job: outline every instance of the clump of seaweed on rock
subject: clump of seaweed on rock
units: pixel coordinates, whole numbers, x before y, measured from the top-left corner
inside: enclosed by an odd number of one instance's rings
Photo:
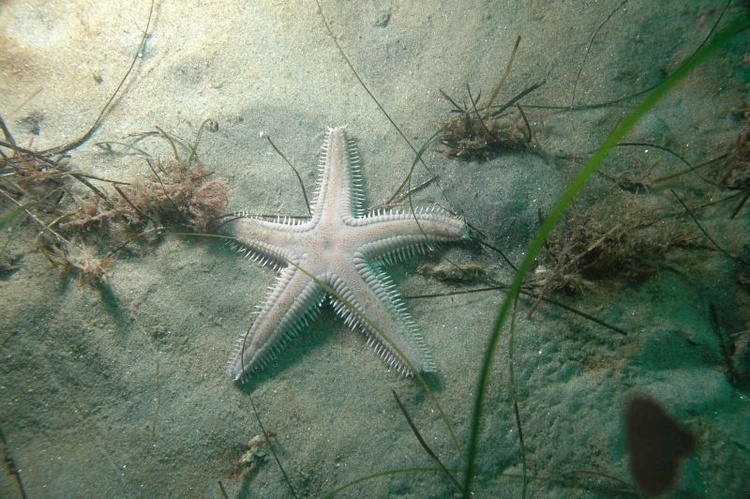
[[[741,199],[729,218],[735,218],[750,197],[750,111],[746,111],[744,125],[737,136],[734,150],[726,157],[726,161],[718,183],[720,187],[728,190],[737,192]]]
[[[9,129],[0,121],[5,138],[0,144],[0,222],[3,228],[25,217],[33,221],[41,230],[36,237],[37,246],[53,265],[61,269],[62,273],[76,275],[79,283],[106,283],[106,276],[118,252],[128,245],[149,235],[171,230],[204,233],[216,230],[227,206],[228,185],[222,180],[213,178],[210,169],[197,158],[196,149],[200,135],[206,126],[215,127],[215,123],[208,119],[202,126],[194,144],[187,144],[161,130],[140,136],[157,136],[168,140],[174,152],[174,157],[166,161],[154,159],[141,150],[151,174],[144,180],[132,183],[105,179],[77,171],[70,166],[65,155],[34,151],[17,146]],[[185,159],[178,154],[178,143],[190,151]],[[102,148],[113,154],[118,152],[107,142]],[[1,247],[4,255],[12,241],[11,236]]]
[[[539,257],[538,264],[530,280],[531,287],[545,295],[556,290],[570,295],[596,291],[603,286],[611,286],[627,282],[640,282],[654,275],[670,247],[682,244],[684,238],[679,234],[676,226],[663,220],[656,224],[648,211],[633,200],[599,202],[582,211],[574,210],[568,218],[557,226],[549,236]]]
[[[162,227],[177,228],[193,232],[203,233],[215,230],[218,226],[219,219],[223,216],[227,205],[228,186],[223,180],[211,178],[212,172],[201,161],[189,166],[172,158],[165,162],[147,159],[152,174],[146,179],[117,189],[119,196],[114,210],[104,211],[99,215],[86,217],[83,221],[96,220],[97,216],[118,216],[123,218],[129,225],[153,229]],[[91,199],[100,209],[102,203]]]
[[[437,150],[449,157],[466,160],[488,160],[495,156],[504,152],[528,149],[533,137],[531,128],[523,110],[518,103],[521,99],[541,86],[544,82],[535,84],[527,88],[502,105],[494,104],[507,78],[520,43],[519,36],[501,78],[490,97],[484,104],[480,104],[481,93],[474,98],[467,84],[467,92],[471,103],[460,105],[441,89],[441,95],[452,104],[454,116],[443,125],[439,134]]]

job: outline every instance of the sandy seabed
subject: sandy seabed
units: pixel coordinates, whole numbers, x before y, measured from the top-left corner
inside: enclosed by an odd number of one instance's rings
[[[240,390],[224,373],[228,357],[273,281],[273,271],[248,262],[216,239],[171,235],[120,254],[108,274],[106,287],[81,285],[52,266],[37,246],[38,225],[19,216],[2,233],[0,425],[29,497],[224,497],[283,497],[319,497],[366,476],[393,470],[421,469],[366,480],[340,493],[344,497],[444,497],[456,492],[418,442],[390,392],[396,390],[428,444],[458,478],[463,468],[479,367],[504,292],[460,293],[483,284],[450,284],[415,272],[418,261],[388,269],[406,298],[410,310],[435,356],[439,372],[427,379],[446,419],[416,381],[400,378],[329,311],[290,345],[276,363]],[[750,206],[729,219],[740,198],[695,211],[701,226],[724,251],[718,250],[675,198],[696,207],[733,194],[721,188],[719,164],[663,183],[656,180],[734,151],[748,112],[748,35],[744,33],[690,74],[625,139],[639,145],[617,148],[578,200],[582,217],[604,205],[622,216],[604,222],[633,226],[644,213],[661,213],[670,224],[648,248],[668,247],[648,272],[604,275],[586,281],[580,294],[552,296],[624,331],[624,335],[552,305],[520,300],[515,328],[515,397],[523,430],[529,491],[537,497],[623,497],[638,494],[628,468],[623,422],[624,407],[634,395],[650,395],[697,440],[697,449],[685,459],[673,495],[683,497],[743,497],[750,472],[750,411],[738,333],[750,328],[747,252]],[[534,83],[545,83],[521,101],[535,139],[532,150],[512,151],[487,161],[459,162],[430,149],[423,157],[433,174],[417,167],[414,185],[437,175],[440,181],[413,195],[415,204],[439,203],[460,213],[514,264],[519,262],[538,224],[570,180],[618,122],[641,101],[637,95],[659,83],[702,45],[726,4],[722,2],[572,1],[355,2],[322,0],[324,15],[351,64],[394,122],[418,148],[452,114],[440,90],[465,105],[471,94],[485,100],[496,86],[519,34],[522,42],[498,101],[506,101]],[[205,119],[216,120],[219,130],[202,134],[198,156],[230,189],[227,210],[303,217],[307,212],[295,175],[259,133],[267,134],[297,168],[311,193],[325,127],[345,125],[361,152],[368,206],[384,204],[409,172],[415,155],[355,77],[327,32],[315,1],[156,2],[148,34],[130,78],[92,137],[69,154],[69,169],[126,183],[148,178],[150,170],[143,154],[112,154],[100,146],[159,128],[192,141]],[[127,70],[141,42],[151,2],[55,2],[10,0],[0,3],[0,114],[18,143],[38,151],[73,141],[89,129]],[[508,334],[502,335],[491,373],[478,454],[474,497],[519,497],[522,462],[510,380]],[[456,262],[480,266],[495,282],[509,283],[514,271],[499,254],[485,248],[453,246],[442,252]],[[290,483],[264,443],[250,460],[247,443],[262,433],[251,406],[252,398]],[[138,144],[152,157],[166,159],[173,153],[163,139]],[[0,475],[0,497],[17,496],[16,480],[7,472]],[[719,26],[744,13],[739,5],[728,7]],[[625,179],[642,179],[642,188],[625,189]],[[2,197],[0,207],[6,214],[13,206]]]

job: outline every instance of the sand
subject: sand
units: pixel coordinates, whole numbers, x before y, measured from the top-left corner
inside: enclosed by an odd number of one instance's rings
[[[438,372],[427,380],[446,420],[416,380],[400,378],[329,310],[269,368],[240,389],[225,373],[228,357],[274,279],[273,271],[241,258],[221,240],[174,235],[121,252],[108,275],[106,286],[77,285],[75,276],[61,276],[36,246],[37,225],[19,219],[2,233],[2,247],[16,262],[0,279],[1,311],[0,425],[29,497],[222,497],[282,497],[318,497],[375,473],[419,468],[367,480],[342,492],[341,497],[448,497],[456,491],[419,444],[391,393],[397,392],[427,443],[461,480],[479,367],[504,291],[465,292],[488,283],[450,284],[415,272],[420,260],[388,268],[406,300],[436,359]],[[637,490],[628,468],[623,419],[626,404],[634,395],[649,395],[699,441],[676,482],[674,496],[742,497],[750,472],[747,377],[733,378],[726,359],[739,348],[731,335],[750,328],[748,267],[716,250],[678,203],[669,188],[695,205],[732,194],[704,181],[718,174],[705,171],[633,193],[613,183],[625,173],[648,181],[687,168],[669,152],[643,145],[617,149],[588,187],[579,205],[611,205],[628,224],[644,209],[681,213],[655,246],[682,236],[645,275],[605,275],[575,295],[550,295],[628,333],[624,335],[547,303],[528,316],[534,300],[519,301],[513,357],[515,385],[510,382],[509,333],[503,333],[493,363],[479,444],[475,497],[520,497],[522,460],[513,400],[517,402],[524,440],[529,492],[538,497],[630,497]],[[612,128],[640,102],[640,97],[611,103],[655,86],[701,45],[725,4],[721,2],[553,2],[355,2],[323,0],[324,16],[360,77],[407,138],[418,147],[452,114],[440,88],[460,103],[469,103],[467,88],[486,99],[497,84],[519,34],[521,45],[499,100],[504,101],[536,82],[545,84],[522,101],[537,142],[530,151],[512,151],[488,161],[461,162],[431,150],[423,157],[440,182],[412,196],[417,204],[439,203],[460,213],[515,265],[521,260],[539,219]],[[304,198],[292,171],[260,134],[267,134],[298,170],[311,193],[325,127],[345,125],[361,152],[368,206],[383,204],[407,176],[415,155],[355,77],[327,32],[315,2],[156,2],[148,36],[126,85],[92,137],[69,154],[70,169],[128,183],[151,175],[142,154],[108,154],[96,144],[132,141],[132,135],[160,129],[192,141],[204,119],[216,120],[219,130],[202,134],[199,158],[230,187],[228,211],[305,216]],[[129,67],[146,27],[151,2],[53,2],[8,0],[0,5],[0,113],[19,143],[39,151],[70,142],[88,130]],[[746,33],[693,72],[639,123],[626,140],[669,148],[694,165],[732,151],[748,108],[748,38]],[[713,237],[732,257],[747,256],[748,206],[729,221],[739,197],[697,215]],[[468,245],[448,247],[443,253],[459,263],[479,265],[492,281],[509,283],[514,271],[497,252]],[[248,441],[263,433],[253,412],[254,403],[289,482],[264,442],[247,457]],[[154,137],[138,145],[154,158],[168,159],[172,153],[167,142]],[[17,496],[15,479],[0,473],[0,497]],[[414,184],[431,177],[419,166]],[[739,16],[741,7],[729,7],[726,17]]]

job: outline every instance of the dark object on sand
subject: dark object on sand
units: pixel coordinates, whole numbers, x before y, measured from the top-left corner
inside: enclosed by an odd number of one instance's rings
[[[638,486],[647,496],[656,496],[665,493],[675,482],[681,460],[697,446],[694,437],[680,427],[676,421],[669,417],[658,403],[646,397],[637,397],[629,403],[626,413],[626,443],[630,456],[631,471]]]

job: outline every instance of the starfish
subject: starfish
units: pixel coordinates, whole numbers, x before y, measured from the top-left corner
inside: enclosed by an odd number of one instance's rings
[[[462,220],[439,207],[419,208],[407,211],[395,207],[365,212],[360,163],[356,146],[342,128],[328,128],[322,151],[317,186],[310,218],[277,217],[273,219],[239,213],[229,226],[238,251],[256,262],[272,266],[279,272],[278,277],[248,332],[242,335],[229,365],[229,373],[234,381],[242,381],[252,373],[267,366],[290,340],[315,319],[325,301],[330,300],[334,310],[350,328],[363,332],[368,342],[389,366],[405,376],[413,375],[415,371],[435,372],[435,365],[422,337],[383,267],[425,251],[436,243],[468,239],[469,230]]]

